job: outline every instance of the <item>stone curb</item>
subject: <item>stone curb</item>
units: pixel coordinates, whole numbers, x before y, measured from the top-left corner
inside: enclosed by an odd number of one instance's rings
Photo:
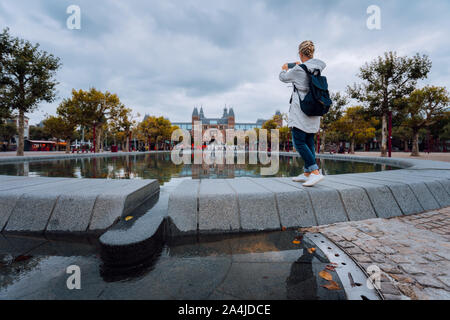
[[[324,159],[366,162],[395,166],[404,169],[371,173],[346,174],[327,177],[323,182],[313,188],[305,188],[299,183],[292,182],[290,178],[238,178],[231,180],[185,180],[169,195],[168,214],[172,235],[201,234],[274,230],[284,227],[291,228],[316,226],[346,221],[354,221],[380,217],[386,218],[423,212],[430,208],[437,209],[450,205],[450,163],[425,160],[320,154],[317,158]],[[111,226],[117,217],[128,211],[125,206],[138,202],[147,191],[137,188],[125,196],[119,191],[105,192],[105,199],[100,196],[95,199],[94,213],[90,215],[89,230],[100,230]],[[167,153],[167,151],[152,151],[139,153],[93,154],[77,154],[0,159],[0,163],[23,161],[43,161],[59,159],[114,157],[159,153]],[[66,195],[52,194],[53,205],[36,198],[46,212],[39,223],[35,221],[26,227],[7,227],[6,231],[42,229],[42,225],[46,220],[53,232],[56,217],[50,217],[60,198],[70,202]],[[8,196],[0,200],[0,222],[10,215],[19,201],[12,191],[0,193]],[[279,155],[298,157],[297,153],[278,152]],[[92,196],[83,194],[82,201],[92,201]],[[0,181],[11,183],[10,177],[0,176]],[[78,230],[86,227],[75,223],[73,229]],[[134,194],[142,194],[136,200],[132,200]],[[433,196],[428,200],[422,193]]]
[[[92,179],[52,178],[37,177],[33,178],[23,177],[13,177],[0,176],[0,186],[12,186],[8,189],[0,191],[0,231],[12,234],[22,233],[43,234],[58,234],[99,233],[111,227],[120,217],[129,213],[153,195],[159,191],[159,184],[157,180],[114,180]]]
[[[312,188],[306,188],[288,178],[237,178],[230,180],[223,179],[188,181],[181,183],[173,192],[169,201],[168,215],[172,222],[173,236],[188,234],[201,234],[261,231],[283,228],[297,228],[331,224],[339,222],[364,220],[374,218],[384,218],[421,213],[431,208],[436,209],[450,206],[450,164],[445,162],[409,159],[334,155],[320,154],[317,158],[326,159],[377,163],[403,168],[398,170],[369,173],[346,174],[329,176],[324,181]],[[281,156],[299,156],[294,153],[279,152]],[[200,228],[199,217],[204,221]]]

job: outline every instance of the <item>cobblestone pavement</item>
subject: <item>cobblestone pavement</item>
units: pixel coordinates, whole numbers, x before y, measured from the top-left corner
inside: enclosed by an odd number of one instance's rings
[[[303,229],[302,231],[320,232],[332,240],[357,261],[361,267],[366,269],[373,264],[377,266],[382,270],[381,285],[381,292],[387,300],[396,299],[433,300],[450,299],[450,208],[445,208],[440,210],[409,216],[386,219],[374,219],[363,221],[339,223],[326,226]]]

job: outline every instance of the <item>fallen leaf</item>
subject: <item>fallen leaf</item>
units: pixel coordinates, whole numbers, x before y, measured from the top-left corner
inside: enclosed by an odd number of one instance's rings
[[[308,248],[307,251],[311,254],[315,252],[316,250],[316,248]]]
[[[330,265],[337,267],[338,267],[338,263],[330,262]]]
[[[324,268],[330,271],[335,271],[336,266],[335,268],[335,266],[328,265]]]
[[[331,274],[328,272],[324,270],[320,272],[319,271],[319,276],[324,279],[330,281],[333,279]]]
[[[324,285],[320,285],[323,287],[329,290],[341,290],[340,286],[334,281],[330,280],[328,284]]]
[[[292,243],[295,244],[300,244],[300,241],[298,240],[293,240]]]
[[[125,221],[128,221],[133,219],[135,217],[131,216],[127,216],[125,219]]]

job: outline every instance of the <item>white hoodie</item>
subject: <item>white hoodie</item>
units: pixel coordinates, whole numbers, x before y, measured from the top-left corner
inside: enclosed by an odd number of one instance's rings
[[[309,80],[307,75],[303,69],[298,65],[287,71],[283,70],[279,76],[280,80],[285,83],[293,83],[297,89],[299,94],[295,92],[293,94],[292,101],[289,112],[288,125],[289,128],[295,127],[307,133],[317,133],[320,128],[320,121],[321,117],[309,117],[300,109],[299,93],[302,100],[303,100],[309,91]],[[326,66],[325,62],[318,59],[310,59],[304,63],[310,71],[318,69],[322,72]]]

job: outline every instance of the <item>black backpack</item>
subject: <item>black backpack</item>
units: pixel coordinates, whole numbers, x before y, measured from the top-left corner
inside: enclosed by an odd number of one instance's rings
[[[321,73],[319,69],[316,69],[312,72],[309,71],[305,64],[301,64],[300,67],[305,71],[308,76],[309,80],[309,85],[310,89],[308,93],[302,101],[297,89],[294,83],[294,92],[297,92],[299,98],[301,110],[308,116],[322,116],[329,112],[332,102],[328,89],[327,77],[321,76]]]

